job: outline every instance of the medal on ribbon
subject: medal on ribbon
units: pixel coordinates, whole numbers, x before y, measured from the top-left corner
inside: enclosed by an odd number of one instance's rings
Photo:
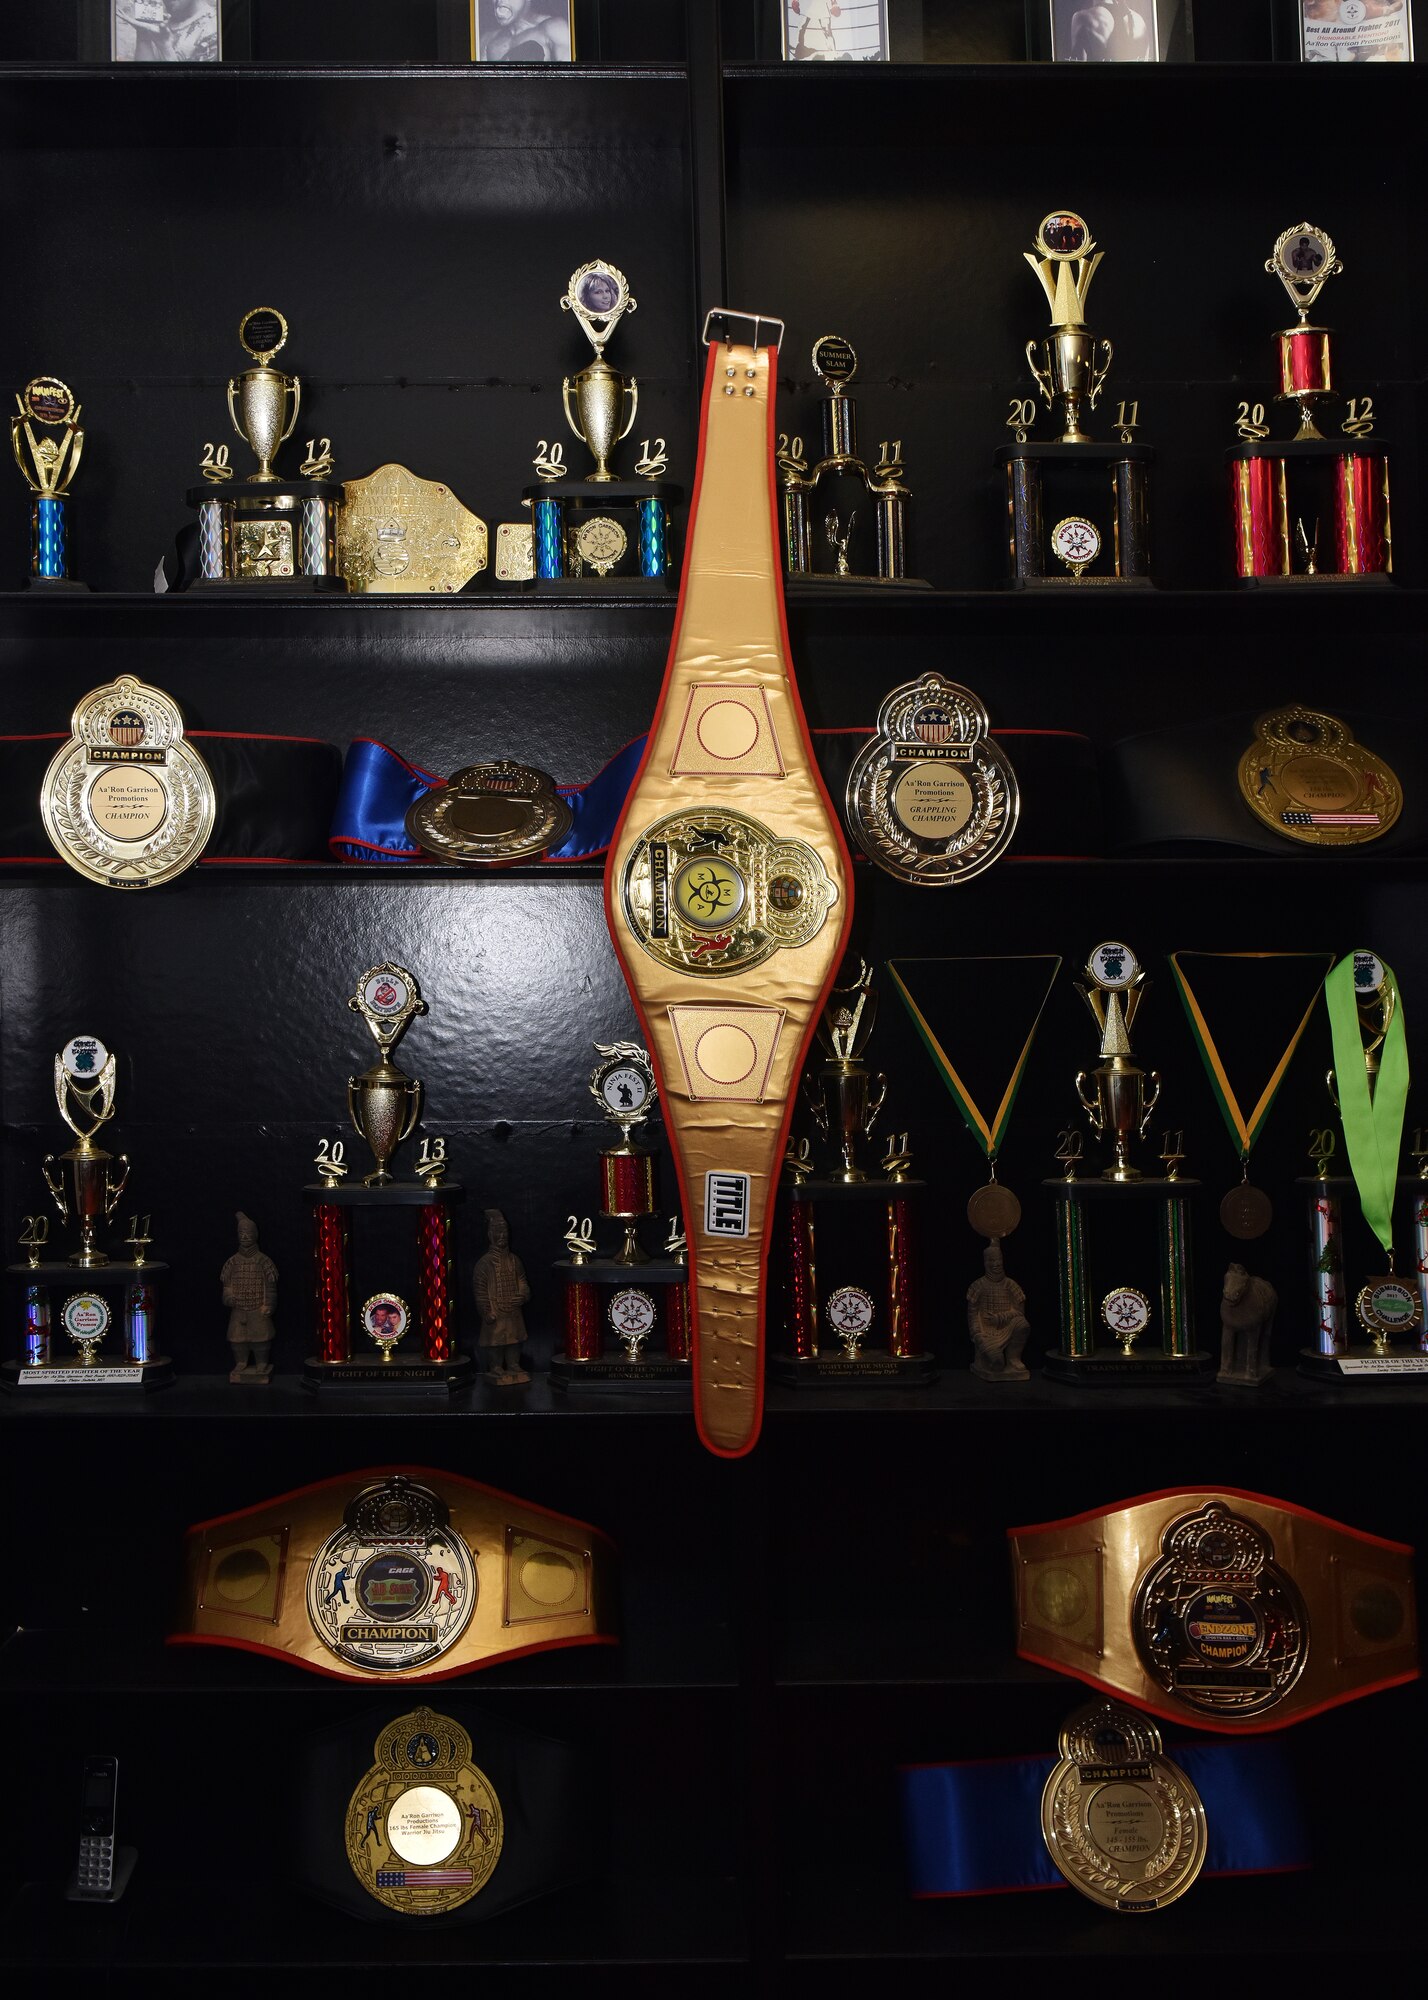
[[[1318,977],[1287,1043],[1279,1053],[1257,1097],[1246,1112],[1231,1082],[1226,1061],[1208,1020],[1203,997],[1192,988],[1186,962],[1192,960],[1236,961],[1246,965],[1303,960],[1316,968],[1328,962],[1329,953],[1205,953],[1182,951],[1168,954],[1172,975],[1213,1093],[1241,1163],[1241,1182],[1226,1193],[1220,1204],[1220,1222],[1229,1235],[1244,1242],[1263,1236],[1273,1221],[1273,1205],[1267,1193],[1249,1182],[1248,1169],[1251,1152],[1267,1121],[1278,1092],[1315,1009],[1322,983]]]

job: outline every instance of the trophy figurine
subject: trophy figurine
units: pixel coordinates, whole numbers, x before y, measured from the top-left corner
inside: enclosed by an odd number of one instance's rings
[[[1103,1179],[1122,1183],[1139,1179],[1141,1173],[1127,1158],[1132,1138],[1144,1140],[1149,1120],[1160,1098],[1159,1073],[1149,1074],[1150,1094],[1146,1094],[1147,1075],[1132,1060],[1129,1033],[1148,983],[1131,950],[1120,943],[1100,944],[1089,959],[1082,982],[1076,984],[1101,1032],[1100,1063],[1090,1075],[1095,1085],[1094,1094],[1087,1091],[1087,1072],[1077,1073],[1076,1092],[1098,1138],[1110,1136],[1114,1150],[1114,1162],[1103,1170]]]
[[[363,1187],[390,1185],[393,1177],[387,1168],[399,1145],[410,1137],[421,1111],[422,1083],[399,1070],[391,1054],[415,1016],[428,1012],[412,974],[389,961],[364,972],[348,1004],[365,1022],[379,1049],[379,1061],[347,1084],[348,1111],[354,1129],[367,1143],[377,1163],[376,1170],[364,1178]]]
[[[473,1288],[480,1321],[478,1349],[486,1364],[487,1379],[496,1386],[523,1386],[531,1379],[522,1365],[522,1349],[527,1335],[522,1308],[532,1296],[523,1264],[510,1247],[509,1228],[504,1214],[496,1208],[487,1209],[488,1249],[477,1262],[473,1274]]]
[[[1145,1073],[1133,1060],[1129,1034],[1149,983],[1132,950],[1122,942],[1108,941],[1093,949],[1077,987],[1099,1028],[1101,1060],[1094,1070],[1076,1075],[1076,1094],[1096,1136],[1111,1142],[1112,1159],[1097,1178],[1078,1178],[1075,1170],[1081,1157],[1078,1132],[1064,1133],[1056,1155],[1066,1171],[1043,1185],[1051,1194],[1056,1227],[1062,1346],[1045,1356],[1045,1372],[1053,1379],[1099,1385],[1149,1375],[1164,1378],[1213,1374],[1212,1355],[1195,1345],[1190,1236],[1191,1199],[1201,1184],[1180,1174],[1184,1151],[1180,1133],[1166,1133],[1161,1150],[1162,1174],[1145,1176],[1129,1159],[1132,1144],[1143,1139],[1162,1090],[1158,1072]],[[1099,1268],[1091,1253],[1089,1217],[1109,1206],[1149,1220],[1151,1244],[1140,1255],[1158,1264],[1157,1308],[1152,1306],[1148,1271],[1101,1270],[1109,1285],[1092,1287]],[[1119,1230],[1116,1253],[1124,1257],[1132,1232]],[[1153,1326],[1160,1337],[1158,1349],[1140,1342]],[[1098,1330],[1109,1333],[1117,1346],[1097,1347]],[[1093,1309],[1094,1291],[1102,1291],[1099,1309]]]
[[[1119,443],[1096,443],[1084,426],[1085,415],[1097,406],[1113,357],[1112,342],[1095,334],[1085,323],[1087,293],[1104,254],[1096,248],[1088,225],[1078,214],[1063,210],[1045,216],[1037,229],[1034,250],[1022,253],[1043,289],[1051,314],[1051,333],[1027,343],[1025,355],[1045,405],[1058,413],[1062,435],[1051,443],[1028,442],[1036,408],[1032,398],[1014,398],[1008,422],[1017,442],[997,452],[995,461],[1006,469],[1012,581],[1017,587],[1149,584],[1149,476],[1154,453],[1134,440],[1139,404],[1121,402],[1116,419]],[[1105,509],[1106,470],[1110,470],[1111,509]],[[1048,557],[1065,570],[1048,572]],[[1096,567],[1104,549],[1109,565]]]
[[[234,480],[226,446],[205,445],[200,468],[207,483],[189,490],[187,500],[199,513],[199,586],[206,588],[235,587],[249,593],[256,586],[308,591],[346,589],[339,569],[336,532],[344,488],[327,476],[332,470],[330,440],[312,441],[296,480],[284,479],[274,469],[274,459],[295,428],[302,403],[302,380],[273,365],[288,338],[288,322],[275,308],[258,307],[243,315],[237,339],[255,365],[227,382],[227,408],[233,429],[257,457],[257,468],[241,481]]]
[[[117,1059],[94,1037],[81,1035],[72,1038],[54,1061],[54,1090],[60,1114],[79,1142],[62,1156],[46,1155],[41,1171],[63,1222],[79,1225],[80,1246],[68,1262],[87,1269],[108,1264],[108,1255],[96,1245],[98,1226],[111,1217],[127,1183],[130,1167],[127,1155],[113,1156],[94,1144],[94,1136],[113,1116]]]
[[[1261,403],[1239,402],[1236,424],[1241,442],[1228,453],[1238,581],[1248,584],[1347,580],[1385,582],[1392,570],[1387,446],[1373,437],[1372,398],[1351,399],[1341,427],[1342,441],[1330,439],[1319,427],[1320,406],[1334,397],[1330,329],[1311,323],[1310,313],[1324,285],[1344,268],[1330,236],[1306,220],[1281,233],[1264,268],[1279,279],[1296,311],[1296,323],[1275,333],[1278,385],[1274,401],[1292,403],[1299,418],[1297,434],[1286,443],[1272,440]],[[1320,527],[1326,518],[1332,527],[1332,546],[1325,546]]]
[[[811,357],[813,370],[828,393],[820,402],[821,456],[813,467],[806,462],[802,437],[780,433],[777,456],[786,570],[790,577],[816,577],[821,584],[831,580],[908,582],[907,571],[910,492],[905,484],[901,440],[880,444],[878,463],[870,469],[858,452],[856,401],[849,392],[859,363],[850,341],[832,333],[815,340]],[[816,564],[813,518],[820,513],[831,567]],[[875,550],[865,525],[871,519],[875,528]]]
[[[664,439],[645,440],[631,480],[622,479],[611,467],[611,456],[634,426],[639,404],[638,379],[625,377],[605,359],[605,349],[620,319],[638,306],[623,272],[603,259],[594,259],[573,272],[559,305],[577,321],[594,351],[594,359],[572,377],[562,378],[562,404],[569,429],[591,452],[596,465],[584,478],[571,478],[559,439],[541,438],[534,460],[537,482],[523,490],[522,502],[530,511],[530,525],[503,524],[499,532],[510,548],[529,539],[531,564],[511,568],[511,580],[529,578],[535,588],[556,585],[588,592],[592,576],[599,584],[614,575],[620,588],[647,586],[665,591],[670,578],[669,501],[680,497],[679,489],[663,483],[668,462]]]
[[[833,1143],[840,1161],[831,1179],[845,1185],[861,1184],[869,1178],[857,1159],[860,1141],[870,1138],[887,1094],[887,1079],[883,1074],[871,1075],[860,1060],[876,1020],[877,1000],[873,992],[870,965],[860,959],[857,978],[847,986],[834,986],[817,1027],[818,1039],[826,1054],[820,1077],[805,1079],[805,1096],[820,1137]]]
[[[221,1301],[230,1309],[227,1337],[233,1356],[230,1384],[268,1386],[274,1370],[270,1357],[275,1333],[272,1315],[276,1305],[278,1272],[271,1259],[259,1247],[257,1225],[241,1211],[236,1216],[238,1248],[225,1262],[220,1273]]]
[[[81,460],[85,434],[79,423],[81,409],[68,387],[56,377],[35,377],[16,397],[17,414],[11,420],[12,448],[16,462],[31,491],[31,559],[27,587],[88,588],[68,578],[67,507],[69,488]]]

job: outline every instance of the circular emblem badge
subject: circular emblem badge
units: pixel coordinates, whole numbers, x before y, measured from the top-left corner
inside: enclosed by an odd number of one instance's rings
[[[1401,1339],[1415,1332],[1421,1320],[1421,1304],[1416,1288],[1393,1276],[1370,1279],[1356,1296],[1355,1311],[1361,1325],[1381,1348],[1391,1339]]]
[[[988,713],[975,694],[931,672],[890,692],[880,707],[874,735],[853,760],[846,787],[845,806],[850,829],[863,851],[885,871],[916,886],[943,887],[965,880],[985,870],[1004,853],[1016,829],[1021,797],[1008,759],[990,739]]]
[[[1150,1300],[1136,1288],[1122,1287],[1107,1294],[1101,1305],[1101,1319],[1114,1337],[1120,1341],[1124,1352],[1129,1354],[1140,1335],[1150,1323],[1152,1315]]]
[[[373,1764],[350,1795],[343,1832],[349,1864],[364,1890],[389,1908],[414,1916],[443,1914],[466,1903],[485,1886],[500,1859],[504,1836],[503,1812],[491,1782],[473,1761],[470,1735],[451,1719],[424,1708],[393,1720],[376,1740]]]
[[[81,1086],[96,1082],[108,1064],[110,1057],[106,1046],[94,1036],[81,1035],[71,1038],[62,1051],[59,1060],[66,1075]]]
[[[875,1305],[871,1295],[860,1287],[845,1285],[834,1290],[827,1299],[825,1313],[828,1323],[839,1337],[847,1353],[855,1356],[874,1323]]]
[[[1043,1838],[1056,1867],[1071,1885],[1100,1906],[1117,1910],[1153,1910],[1177,1899],[1191,1887],[1203,1867],[1207,1846],[1206,1818],[1202,1802],[1185,1772],[1162,1753],[1159,1731],[1148,1718],[1105,1701],[1077,1712],[1059,1732],[1059,1761],[1044,1787],[1041,1811]]]
[[[600,1058],[591,1077],[590,1089],[605,1116],[624,1130],[644,1122],[654,1107],[656,1087],[652,1064],[646,1051],[640,1044],[620,1042],[608,1045],[595,1044],[596,1051]]]
[[[42,820],[51,843],[69,865],[89,880],[124,889],[147,888],[172,879],[199,859],[212,832],[217,806],[211,777],[201,757],[185,739],[181,712],[168,695],[128,675],[85,696],[73,711],[71,740],[53,757],[43,780],[40,802]]]
[[[814,371],[825,384],[837,390],[845,388],[855,379],[858,363],[856,353],[850,342],[842,336],[830,334],[821,336],[814,342],[811,354],[811,364]]]
[[[1068,517],[1057,523],[1051,532],[1050,545],[1053,553],[1079,578],[1084,570],[1095,561],[1101,550],[1102,538],[1094,524],[1081,517]]]
[[[54,377],[37,377],[28,384],[22,393],[21,400],[24,415],[40,424],[57,426],[72,421],[76,414],[76,399],[66,384]]]
[[[1088,977],[1100,988],[1116,991],[1124,990],[1134,983],[1140,970],[1136,957],[1129,947],[1117,942],[1107,942],[1097,946],[1090,955],[1086,969]]]
[[[111,1323],[111,1311],[105,1300],[96,1293],[79,1293],[67,1298],[61,1309],[61,1325],[68,1336],[81,1350],[86,1361],[92,1359],[93,1353],[102,1343]]]
[[[1075,258],[1083,255],[1092,247],[1089,227],[1079,215],[1068,211],[1059,211],[1046,216],[1039,225],[1036,235],[1036,246],[1045,255],[1055,259]]]
[[[778,948],[802,946],[818,933],[839,892],[816,850],[803,841],[781,839],[752,817],[724,808],[670,814],[648,829],[631,848],[624,872],[621,896],[630,930],[646,952],[674,970],[717,977],[762,965]]]
[[[609,1323],[631,1357],[635,1358],[648,1339],[655,1325],[656,1313],[654,1304],[648,1293],[632,1288],[626,1288],[615,1293],[609,1302],[607,1312]]]
[[[573,535],[575,549],[582,562],[603,577],[617,564],[626,552],[628,540],[625,530],[617,521],[607,516],[588,516],[581,520]]]
[[[1324,847],[1367,844],[1387,833],[1399,818],[1403,803],[1402,785],[1384,760],[1356,741],[1353,731],[1337,717],[1296,704],[1258,717],[1254,742],[1240,757],[1237,778],[1242,799],[1257,819],[1275,833],[1299,844]]]
[[[573,823],[573,813],[548,773],[505,759],[459,769],[444,786],[432,789],[407,811],[405,826],[409,837],[436,860],[477,864],[511,861],[539,854],[564,840]]]
[[[265,365],[286,343],[289,333],[288,323],[282,313],[272,308],[258,307],[245,314],[239,325],[237,338],[248,355]]]
[[[445,1504],[428,1489],[396,1476],[364,1491],[347,1509],[343,1523],[312,1557],[306,1584],[307,1611],[314,1629],[331,1651],[347,1663],[375,1674],[413,1672],[434,1663],[457,1642],[474,1612],[478,1589],[475,1561],[462,1538],[451,1528]]]
[[[380,1292],[366,1300],[361,1309],[360,1319],[363,1329],[381,1350],[383,1361],[389,1361],[395,1348],[410,1326],[410,1313],[406,1302],[393,1292]]]

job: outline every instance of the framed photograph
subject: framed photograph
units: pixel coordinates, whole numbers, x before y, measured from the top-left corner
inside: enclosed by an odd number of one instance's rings
[[[1058,63],[1142,63],[1183,61],[1191,58],[1190,0],[1027,0],[1029,58]]]
[[[782,59],[791,62],[828,61],[889,62],[889,0],[782,0]]]
[[[575,58],[574,0],[470,0],[471,57],[474,61],[529,64],[574,62]]]
[[[180,63],[217,62],[222,60],[221,0],[110,0],[110,60],[123,63]]]
[[[1297,48],[1291,48],[1291,57],[1307,62],[1413,62],[1414,58],[1411,0],[1291,0],[1297,28]]]

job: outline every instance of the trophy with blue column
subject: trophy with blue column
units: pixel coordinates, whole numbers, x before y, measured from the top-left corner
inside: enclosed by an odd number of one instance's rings
[[[669,503],[681,493],[662,479],[669,465],[663,438],[644,440],[633,480],[623,480],[611,468],[612,455],[633,429],[639,408],[639,380],[625,377],[605,359],[605,348],[622,317],[638,308],[624,273],[598,258],[574,271],[559,305],[576,319],[594,351],[594,359],[562,383],[562,407],[571,432],[589,449],[596,463],[585,479],[570,477],[561,441],[542,440],[534,462],[539,482],[524,489],[523,502],[531,510],[532,578],[535,587],[586,590],[611,578],[617,588],[667,588],[670,582]]]
[[[16,396],[17,413],[11,420],[12,447],[16,461],[31,490],[31,559],[27,587],[88,588],[68,577],[67,493],[83,452],[84,432],[79,423],[80,407],[67,385],[55,377],[43,376],[34,379]]]

